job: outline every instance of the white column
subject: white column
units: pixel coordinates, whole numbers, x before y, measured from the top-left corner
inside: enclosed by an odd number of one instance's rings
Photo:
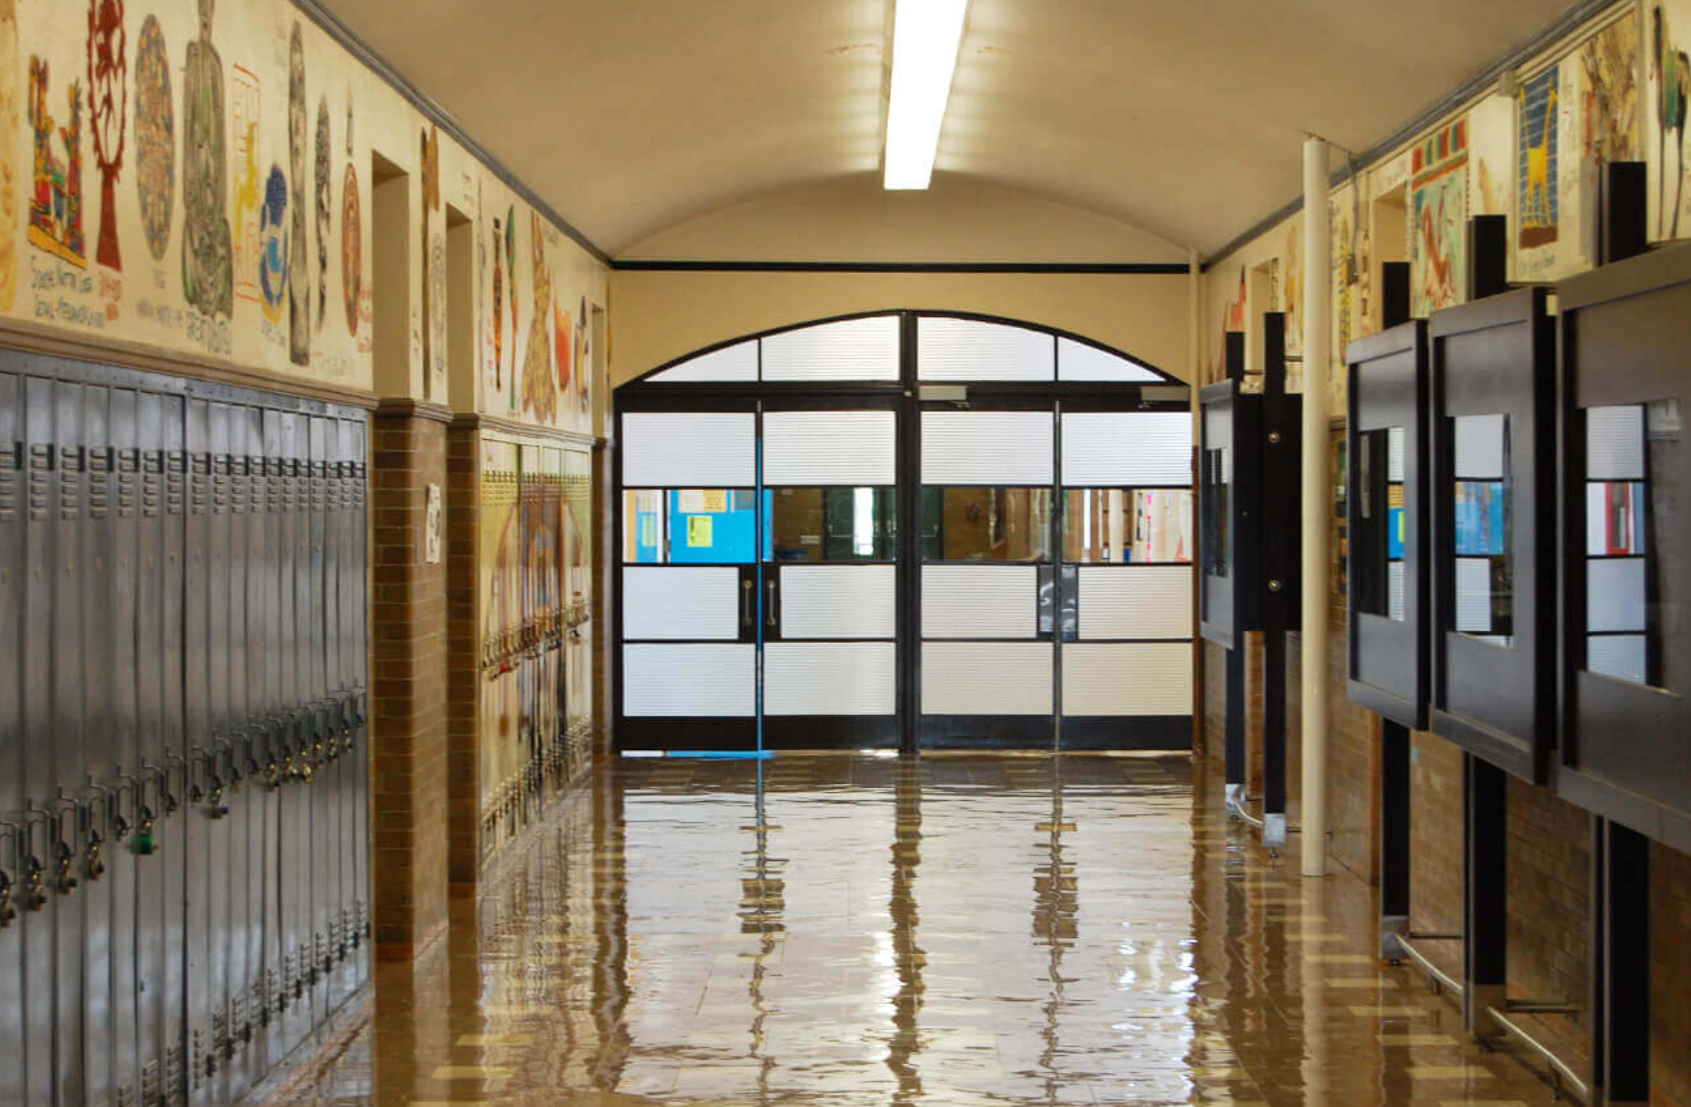
[[[1304,144],[1304,301],[1302,435],[1301,700],[1302,704],[1301,869],[1303,876],[1323,876],[1326,870],[1327,803],[1328,595],[1329,522],[1332,509],[1328,467],[1328,388],[1330,347],[1331,273],[1329,211],[1329,153],[1326,141],[1310,136]]]

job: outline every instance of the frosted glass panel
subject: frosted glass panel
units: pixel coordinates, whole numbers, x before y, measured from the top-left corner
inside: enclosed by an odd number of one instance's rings
[[[1405,480],[1404,472],[1405,456],[1404,450],[1405,440],[1403,427],[1390,427],[1387,431],[1387,482],[1401,485]]]
[[[896,710],[896,645],[890,642],[840,643],[802,643],[778,642],[766,644],[764,658],[764,707],[766,715],[893,715]]]
[[[1053,471],[1053,415],[1045,411],[991,411],[969,412],[929,411],[922,415],[922,482],[929,485],[1016,484],[1051,484]]]
[[[624,645],[624,711],[628,717],[681,716],[722,717],[751,717],[755,711],[756,646],[749,644],[653,645]]]
[[[758,378],[758,349],[756,340],[750,340],[700,355],[653,375],[649,380],[667,383],[692,382],[755,382]]]
[[[630,413],[623,415],[623,482],[626,487],[746,487],[755,485],[755,417],[751,412],[663,413]]]
[[[772,335],[762,339],[763,381],[896,380],[899,375],[899,320],[896,315],[833,322]]]
[[[1457,416],[1453,419],[1455,430],[1454,457],[1456,479],[1503,479],[1507,439],[1507,416],[1503,414]]]
[[[918,320],[918,377],[925,381],[968,381],[1053,380],[1055,345],[1052,335],[1019,327],[974,320],[924,316]]]
[[[1088,412],[1062,415],[1062,484],[1071,485],[1190,485],[1191,479],[1192,418],[1188,412]]]
[[[1185,566],[1091,567],[1083,566],[1078,569],[1078,601],[1079,637],[1083,640],[1110,639],[1189,639],[1192,635],[1192,570]]]
[[[1033,638],[1037,631],[1037,569],[1030,565],[928,565],[922,569],[922,636],[929,639],[948,638]]]
[[[780,618],[783,638],[893,638],[896,633],[896,568],[891,565],[783,565],[780,571]]]
[[[1405,563],[1401,560],[1395,560],[1388,563],[1388,617],[1393,620],[1404,621],[1406,617],[1405,574]]]
[[[1455,559],[1455,606],[1456,628],[1459,632],[1483,636],[1491,635],[1494,631],[1492,616],[1493,582],[1493,561],[1489,558],[1459,558]]]
[[[890,485],[896,483],[896,415],[889,411],[840,411],[788,412],[767,412],[764,417],[764,481],[766,485]]]
[[[1643,405],[1591,407],[1585,413],[1587,424],[1587,480],[1639,481],[1644,479],[1645,415]]]
[[[1587,631],[1595,633],[1619,631],[1644,631],[1646,627],[1646,563],[1644,557],[1587,560]]]
[[[630,567],[623,569],[623,632],[627,640],[737,640],[744,599],[739,569],[728,567]]]
[[[927,642],[922,646],[922,711],[927,714],[956,715],[1050,715],[1053,710],[1053,652],[1049,643]]]
[[[1129,359],[1068,338],[1059,338],[1057,344],[1058,376],[1060,380],[1073,381],[1162,382],[1163,378],[1153,371]]]
[[[1190,715],[1193,701],[1192,648],[1189,643],[1123,643],[1115,644],[1070,644],[1063,646],[1063,712],[1065,716],[1127,716]]]
[[[1646,635],[1608,635],[1592,637],[1587,640],[1587,669],[1592,672],[1642,684],[1648,683],[1647,671]]]

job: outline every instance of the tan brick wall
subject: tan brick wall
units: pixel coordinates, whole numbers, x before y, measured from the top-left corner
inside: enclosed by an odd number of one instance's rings
[[[479,736],[481,669],[480,593],[478,571],[480,532],[480,430],[473,426],[455,425],[448,433],[446,472],[447,508],[446,529],[448,681],[447,687],[449,880],[455,892],[472,893],[479,877],[480,770]]]
[[[445,424],[413,414],[377,411],[372,462],[372,786],[374,926],[378,957],[408,957],[446,926],[446,826],[438,814],[445,808],[447,775],[445,714],[446,646],[445,564],[425,564],[423,548],[427,485],[445,483]]]
[[[1345,693],[1348,650],[1348,622],[1343,598],[1335,597],[1329,608],[1327,737],[1328,779],[1328,852],[1333,860],[1372,884],[1379,881],[1378,829],[1379,825],[1380,774],[1378,717],[1352,704]],[[1289,636],[1287,675],[1288,728],[1288,809],[1294,813],[1294,823],[1301,823],[1302,734],[1302,636],[1294,633]]]
[[[1652,845],[1650,855],[1651,889],[1651,1078],[1652,1102],[1663,1107],[1691,1107],[1691,857],[1659,845]]]
[[[1510,995],[1519,998],[1570,1000],[1583,1007],[1588,986],[1590,886],[1589,878],[1591,818],[1583,810],[1556,798],[1549,788],[1534,787],[1511,777],[1507,783],[1508,977]],[[1558,1017],[1539,1020],[1544,1029],[1560,1039],[1559,1052],[1584,1062],[1589,1049],[1589,1019],[1583,1013],[1567,1018]]]
[[[1215,643],[1204,641],[1203,680],[1200,699],[1202,703],[1205,757],[1218,767],[1225,767],[1226,719],[1226,651]]]

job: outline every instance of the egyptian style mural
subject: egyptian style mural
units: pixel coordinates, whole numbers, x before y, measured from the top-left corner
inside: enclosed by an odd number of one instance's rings
[[[352,388],[372,387],[372,193],[379,165],[405,175],[410,190],[411,352],[421,398],[446,401],[448,373],[463,373],[480,410],[519,422],[585,432],[590,429],[592,374],[583,372],[590,306],[605,303],[607,270],[285,0],[155,0],[68,0],[47,4],[0,0],[0,70],[17,76],[0,87],[0,317]],[[451,272],[463,273],[473,335],[460,347],[448,332]],[[473,364],[451,365],[453,348],[474,351]],[[471,254],[460,269],[449,259],[458,248]]]

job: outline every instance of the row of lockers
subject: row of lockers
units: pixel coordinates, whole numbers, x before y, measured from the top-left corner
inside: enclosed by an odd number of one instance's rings
[[[366,726],[366,415],[353,409],[46,358],[0,353],[0,686],[0,1104],[42,1107],[223,1104],[246,1094],[352,995],[369,973],[368,751]]]

